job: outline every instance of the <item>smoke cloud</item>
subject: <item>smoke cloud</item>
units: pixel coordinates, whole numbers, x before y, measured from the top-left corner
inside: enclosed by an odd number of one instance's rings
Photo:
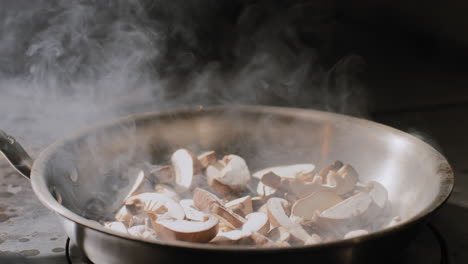
[[[358,56],[348,56],[328,67],[323,66],[322,60],[332,37],[334,20],[333,1],[252,1],[176,0],[171,1],[129,0],[59,0],[17,1],[5,0],[0,5],[0,127],[14,135],[31,150],[39,150],[63,135],[97,122],[136,112],[151,111],[190,105],[240,104],[264,104],[315,108],[356,115],[365,115],[366,105],[362,87],[356,76],[363,68],[363,62]]]

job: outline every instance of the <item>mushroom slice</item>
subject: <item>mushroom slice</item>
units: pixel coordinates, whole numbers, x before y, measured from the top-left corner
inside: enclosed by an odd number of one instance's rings
[[[166,184],[156,184],[154,188],[154,190],[155,192],[166,196],[176,201],[179,201],[180,197],[177,193],[173,188]]]
[[[364,193],[359,193],[359,194],[352,196],[345,200],[321,212],[320,216],[325,218],[334,219],[350,219],[357,216],[361,215],[368,210],[372,202],[372,198],[368,194]]]
[[[222,205],[220,204],[216,204],[216,203],[212,205],[211,211],[212,213],[220,217],[226,221],[230,224],[235,228],[242,228],[243,224],[247,221],[245,219],[237,214],[233,213],[233,212]]]
[[[351,191],[355,188],[357,181],[358,183],[359,176],[355,169],[350,165],[346,164],[336,171],[329,171],[326,177],[326,186],[334,191],[339,195],[345,194]]]
[[[173,219],[160,219],[155,222],[155,228],[158,235],[162,239],[204,243],[208,242],[216,236],[217,232],[218,219],[214,216],[209,216],[208,220],[203,222],[183,220]]]
[[[318,244],[322,242],[322,238],[318,235],[316,234],[312,234],[305,242],[304,244],[307,245],[313,245]]]
[[[105,224],[104,222],[104,227],[105,227],[114,231],[126,234],[128,234],[128,232],[126,226],[121,222],[106,222]]]
[[[222,161],[224,166],[220,167],[216,167],[212,165],[207,167],[206,173],[210,187],[214,187],[214,189],[218,189],[218,193],[228,193],[231,189],[231,192],[236,192],[245,190],[250,180],[250,172],[246,163],[244,159],[239,156],[231,154],[224,157]]]
[[[213,205],[216,204],[221,205],[221,201],[217,196],[210,192],[200,188],[196,188],[193,193],[193,199],[195,207],[202,211],[206,213],[210,212]]]
[[[237,214],[244,217],[248,214],[252,213],[253,211],[252,201],[251,196],[246,196],[239,198],[226,203],[224,206],[232,211]]]
[[[203,212],[202,212],[195,208],[194,201],[191,199],[184,199],[179,202],[180,204],[183,208],[187,219],[195,221],[206,221],[209,217],[209,215]]]
[[[174,218],[177,219],[184,219],[185,215],[183,208],[174,200],[162,194],[156,193],[144,193],[130,197],[124,202],[128,210],[133,211],[137,214],[143,212],[144,212],[156,218],[161,216]]]
[[[319,175],[325,178],[330,172],[330,171],[335,172],[339,170],[344,164],[340,161],[335,161],[334,163],[330,165],[325,167],[320,170]]]
[[[349,232],[344,235],[344,239],[352,238],[368,234],[369,232],[366,230],[360,229],[358,230],[354,230]]]
[[[184,191],[189,190],[195,186],[199,177],[201,172],[202,166],[199,160],[193,153],[186,149],[180,149],[175,151],[171,157],[172,167],[173,165],[174,171],[176,184]]]
[[[252,175],[253,177],[258,179],[261,180],[264,175],[270,172],[272,172],[282,178],[294,178],[302,176],[306,174],[313,174],[316,168],[314,164],[293,164],[295,165],[291,165],[272,167],[266,168],[256,172]]]
[[[145,176],[144,172],[141,170],[138,174],[137,178],[136,178],[135,182],[129,192],[125,198],[125,200],[131,196],[142,193],[152,191],[153,187],[153,185]]]
[[[384,208],[387,202],[388,198],[388,193],[386,189],[383,185],[376,181],[372,181],[368,183],[370,186],[369,194],[376,205],[380,208]]]
[[[244,230],[248,230],[254,232],[258,232],[263,235],[266,235],[269,230],[269,223],[267,214],[259,212],[254,212],[247,215],[246,216],[246,222],[243,224],[242,229]]]
[[[245,244],[249,244],[250,241],[247,240],[249,240],[252,233],[248,231],[240,229],[242,230],[232,230],[225,232],[219,232],[214,239],[210,241],[210,243],[217,244],[241,244],[239,243]]]
[[[317,211],[313,218],[313,223],[318,228],[325,231],[334,233],[336,236],[341,237],[351,229],[359,229],[368,224],[369,212],[371,212],[372,199],[367,193],[359,193],[319,213]]]
[[[217,159],[215,151],[208,151],[203,153],[198,156],[198,160],[199,160],[202,166],[202,168],[207,168],[208,166],[213,164],[217,162]]]
[[[303,198],[296,201],[292,207],[292,216],[298,216],[304,219],[308,220],[312,220],[315,211],[322,212],[322,211],[331,207],[343,201],[340,196],[339,196],[333,192],[326,190],[319,190]]]
[[[271,229],[267,234],[267,237],[276,242],[285,243],[283,242],[288,242],[290,238],[290,234],[287,229],[281,226]]]
[[[258,195],[263,198],[264,197],[269,197],[275,194],[277,190],[276,189],[266,185],[261,182],[259,182],[257,186],[257,191],[256,189],[257,195]]]
[[[174,172],[172,166],[161,166],[154,169],[150,170],[148,174],[149,175],[148,177],[154,181],[152,182],[159,183],[166,183],[173,182],[174,180]]]
[[[287,184],[286,188],[296,195],[297,197],[302,198],[307,196],[317,191],[324,189],[322,176],[316,175],[311,179],[313,180],[305,182],[304,181],[296,179],[291,179],[283,180],[283,185]]]
[[[285,211],[284,207],[286,207],[288,203],[287,201],[281,198],[270,198],[267,203],[267,210],[270,223],[273,228],[276,227],[281,226],[287,229],[293,237],[305,243],[310,236],[302,227],[301,225],[292,221],[287,215]]]

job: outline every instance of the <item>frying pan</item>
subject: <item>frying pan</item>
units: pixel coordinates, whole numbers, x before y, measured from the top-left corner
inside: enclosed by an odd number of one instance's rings
[[[170,263],[187,262],[217,263],[225,261],[237,261],[241,263],[288,263],[316,261],[320,263],[359,263],[379,261],[383,262],[387,256],[396,255],[409,243],[430,215],[446,201],[452,191],[454,178],[450,165],[442,155],[426,143],[406,133],[374,122],[342,115],[312,110],[258,106],[224,106],[218,107],[179,109],[165,112],[137,114],[79,132],[58,141],[45,149],[34,162],[15,140],[3,132],[0,133],[0,149],[19,173],[30,179],[35,194],[44,205],[56,213],[67,234],[93,263]],[[171,152],[181,147],[186,147],[194,151],[215,150],[220,154],[235,153],[245,158],[252,170],[274,165],[307,162],[321,166],[337,160],[352,164],[359,173],[362,181],[377,180],[387,188],[394,214],[403,217],[401,224],[362,236],[315,245],[278,248],[254,248],[246,246],[225,246],[173,241],[153,241],[135,238],[104,228],[98,221],[111,219],[124,197],[135,176],[132,170],[148,162],[155,164],[167,163]]]

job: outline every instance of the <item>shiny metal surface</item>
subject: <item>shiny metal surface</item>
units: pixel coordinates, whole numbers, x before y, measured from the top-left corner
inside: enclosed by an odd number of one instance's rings
[[[34,191],[43,204],[55,211],[63,220],[66,232],[91,260],[97,263],[147,263],[175,261],[190,258],[218,261],[228,255],[241,260],[289,259],[318,258],[326,263],[361,263],[364,258],[381,257],[405,246],[413,236],[421,222],[447,199],[452,189],[454,179],[450,166],[442,155],[420,140],[402,132],[373,122],[325,112],[287,108],[234,106],[180,110],[169,112],[140,114],[82,132],[54,144],[45,150],[36,161],[32,169],[31,178]],[[112,217],[135,174],[127,169],[140,166],[143,162],[162,163],[167,162],[169,153],[182,146],[195,150],[217,149],[220,153],[236,153],[246,158],[252,170],[272,165],[296,162],[313,162],[320,166],[337,159],[354,165],[364,181],[377,180],[386,186],[396,214],[404,219],[403,224],[361,237],[312,246],[273,249],[226,247],[178,242],[165,242],[155,243],[135,239],[105,229],[93,220],[100,220]]]

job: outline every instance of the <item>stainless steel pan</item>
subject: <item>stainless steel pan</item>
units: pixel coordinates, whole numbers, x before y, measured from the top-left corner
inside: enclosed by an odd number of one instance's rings
[[[386,256],[393,255],[406,246],[430,214],[434,212],[448,197],[453,187],[454,177],[447,160],[429,145],[414,137],[398,130],[369,121],[336,114],[310,110],[254,106],[229,106],[178,110],[165,112],[138,114],[80,132],[58,141],[44,150],[34,162],[13,138],[0,132],[0,149],[21,174],[31,179],[33,190],[42,203],[57,214],[67,234],[94,263],[170,263],[202,261],[206,263],[236,260],[242,263],[264,261],[290,263],[309,260],[324,263],[362,263],[366,261],[383,261]],[[132,174],[127,169],[146,162],[165,163],[170,152],[181,146],[189,147],[195,151],[213,149],[221,153],[236,153],[242,155],[248,162],[252,170],[272,165],[302,162],[313,162],[320,166],[337,159],[353,165],[364,181],[375,179],[386,186],[395,212],[404,219],[402,224],[360,237],[317,245],[283,248],[255,248],[219,246],[181,242],[154,242],[138,239],[108,230],[95,221],[110,218],[120,204],[131,181]]]

